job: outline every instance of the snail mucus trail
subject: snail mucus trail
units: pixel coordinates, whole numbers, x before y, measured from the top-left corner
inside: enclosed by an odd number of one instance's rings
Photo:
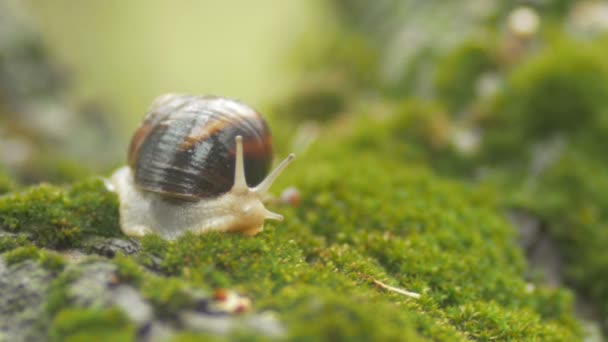
[[[265,219],[282,220],[282,216],[266,209],[262,200],[273,183],[295,156],[291,154],[269,173],[272,156],[272,147],[270,133],[265,121],[256,111],[241,102],[220,97],[179,95],[170,94],[159,97],[154,103],[140,126],[133,135],[128,158],[129,164],[115,171],[108,184],[119,196],[121,229],[126,235],[137,236],[154,233],[168,239],[174,239],[188,231],[198,234],[213,231],[237,232],[252,236],[262,231]]]

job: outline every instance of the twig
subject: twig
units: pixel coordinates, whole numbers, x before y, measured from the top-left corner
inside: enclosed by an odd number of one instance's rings
[[[418,293],[412,292],[402,289],[388,285],[372,277],[369,278],[377,285],[384,289],[401,294],[407,296],[418,299],[421,295]]]

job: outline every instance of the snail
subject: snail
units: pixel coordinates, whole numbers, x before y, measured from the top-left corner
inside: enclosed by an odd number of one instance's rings
[[[116,170],[109,181],[111,187],[118,195],[120,203],[120,223],[123,233],[132,236],[142,236],[146,234],[155,233],[167,239],[174,239],[188,231],[198,234],[213,231],[239,232],[250,236],[262,231],[265,219],[282,220],[282,216],[266,209],[262,201],[273,182],[296,156],[292,153],[267,175],[272,162],[272,145],[270,132],[264,119],[254,110],[241,102],[221,97],[167,94],[156,99],[132,138],[128,153],[128,165]]]

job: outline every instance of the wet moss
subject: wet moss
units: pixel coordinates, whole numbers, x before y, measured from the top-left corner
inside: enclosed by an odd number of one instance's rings
[[[381,61],[381,57],[377,48],[362,34],[332,26],[321,38],[318,34],[303,37],[294,51],[297,52],[292,59],[304,73],[313,74],[340,75],[351,88],[366,88],[380,84],[379,68]],[[321,44],[324,49],[318,49]]]
[[[505,91],[496,101],[494,118],[490,121],[484,144],[488,155],[495,156],[494,160],[507,157],[528,145],[561,135],[573,139],[580,139],[586,136],[592,136],[596,144],[605,141],[603,133],[598,134],[597,127],[605,127],[608,102],[608,64],[604,58],[605,54],[604,50],[590,44],[568,41],[559,41],[546,48],[537,56],[531,59],[515,70],[509,77]]]
[[[6,253],[3,256],[8,265],[20,262],[26,260],[34,259],[34,260],[38,259],[39,253],[39,249],[34,246],[28,246],[26,247],[20,247]]]
[[[532,213],[541,219],[548,233],[555,242],[563,260],[565,281],[594,302],[601,315],[608,314],[608,289],[602,279],[608,272],[607,254],[604,247],[607,243],[608,203],[605,169],[608,164],[605,151],[608,133],[608,65],[604,57],[605,46],[563,40],[551,44],[536,56],[516,69],[509,78],[505,93],[498,98],[493,116],[486,123],[481,156],[470,166],[475,167],[491,165],[485,180],[503,192],[502,200],[506,208],[520,208]],[[604,322],[603,330],[608,331],[608,327]]]
[[[323,122],[334,118],[338,115],[344,113],[347,108],[348,103],[349,91],[352,86],[348,84],[347,80],[339,74],[325,74],[312,77],[301,85],[281,104],[276,107],[273,112],[274,116],[281,120],[298,123],[313,120]]]
[[[9,192],[16,190],[17,186],[15,181],[7,174],[1,171],[0,169],[0,195]]]
[[[533,188],[519,188],[512,196],[510,205],[529,210],[543,219],[547,224],[548,230],[558,245],[565,265],[564,274],[566,281],[590,298],[595,304],[601,315],[608,315],[608,286],[604,280],[608,270],[608,254],[605,247],[608,243],[608,197],[604,194],[608,193],[608,180],[605,175],[606,164],[589,157],[585,152],[571,148],[566,151],[552,168],[546,171],[541,179],[535,181]],[[603,328],[608,330],[608,325]]]
[[[451,51],[445,56],[438,61],[437,68],[434,81],[438,96],[455,115],[470,105],[477,96],[480,79],[485,73],[492,72],[496,72],[498,68],[498,64],[494,55],[493,46],[489,45],[484,39],[466,41],[460,46]]]
[[[26,260],[33,260],[39,262],[46,270],[58,272],[62,270],[65,265],[65,260],[58,254],[51,251],[39,249],[32,245],[25,245],[27,246],[18,247],[1,255],[9,266]]]
[[[389,114],[384,116],[361,115],[352,121],[351,133],[345,138],[346,142],[344,148],[346,153],[358,154],[363,152],[380,156],[389,160],[397,160],[407,164],[428,165],[435,171],[444,175],[457,176],[470,175],[473,169],[472,162],[476,160],[476,147],[472,145],[471,152],[460,149],[456,140],[456,135],[462,128],[457,126],[456,121],[450,116],[446,107],[437,102],[410,99],[392,103],[388,108]]]
[[[105,189],[102,180],[93,179],[76,184],[68,188],[63,188],[45,184],[27,189],[21,192],[8,195],[0,199],[0,227],[9,232],[27,233],[35,244],[50,248],[62,248],[78,246],[82,237],[91,234],[106,236],[114,236],[120,234],[117,215],[118,207],[116,196]]]
[[[556,336],[560,336],[566,340],[570,339],[560,335],[563,331],[560,326],[552,322],[542,324],[538,316],[527,310],[507,310],[491,302],[472,302],[450,309],[455,323],[461,330],[466,331],[467,338],[484,341],[489,340],[553,340]],[[504,329],[504,325],[509,325],[509,329]],[[480,330],[481,325],[485,328]],[[536,328],[531,328],[536,325]]]
[[[66,309],[59,312],[52,321],[49,334],[52,341],[89,341],[93,337],[98,340],[117,341],[132,341],[135,337],[135,326],[127,320],[124,314],[119,309],[113,308],[103,310],[83,309]]]
[[[151,302],[159,316],[164,319],[175,319],[177,315],[180,311],[192,309],[196,306],[197,301],[189,284],[181,279],[173,278],[148,278],[146,282],[142,285],[142,295]]]
[[[8,234],[3,234],[2,235],[0,231],[0,254],[14,249],[20,247],[27,247],[32,246],[32,244],[26,235]]]

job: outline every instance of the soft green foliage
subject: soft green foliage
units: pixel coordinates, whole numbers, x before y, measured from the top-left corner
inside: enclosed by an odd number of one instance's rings
[[[308,73],[307,77],[311,75],[330,76],[326,81],[332,82],[335,77],[342,79],[352,88],[368,87],[379,83],[379,52],[376,46],[359,33],[342,30],[333,25],[332,31],[327,32],[322,38],[317,35],[304,37],[298,46],[297,54],[294,58],[301,69]],[[324,50],[318,48],[320,44],[324,46]],[[309,48],[314,45],[313,49]]]
[[[608,288],[604,279],[608,271],[608,254],[605,247],[608,243],[608,179],[605,172],[608,162],[605,151],[608,134],[608,65],[605,58],[605,47],[565,41],[560,41],[549,46],[518,68],[510,75],[507,88],[496,103],[494,115],[486,124],[486,132],[482,152],[477,162],[494,166],[485,181],[503,190],[505,206],[521,208],[538,215],[546,224],[548,232],[556,242],[565,264],[564,273],[566,281],[592,299],[602,315],[608,314]],[[534,152],[536,144],[555,145],[555,141],[562,142],[554,161],[541,168],[531,166],[552,151]]]
[[[556,324],[542,324],[537,315],[526,310],[506,310],[492,302],[474,302],[450,309],[450,313],[453,315],[455,324],[463,330],[467,332],[467,337],[472,339],[485,341],[492,340],[504,341],[515,340],[537,340],[542,341],[549,340],[553,340],[562,333],[562,329]],[[530,328],[535,325],[539,327],[535,329]],[[568,340],[565,336],[561,336],[564,340]],[[508,324],[509,329],[503,329]],[[484,327],[480,331],[479,327]]]
[[[175,316],[181,310],[194,308],[196,299],[190,291],[188,284],[181,279],[171,278],[149,278],[142,284],[142,293],[145,298],[150,300],[154,306],[160,317],[169,319]]]
[[[21,168],[19,175],[19,179],[25,184],[44,182],[49,182],[55,184],[62,184],[81,180],[92,176],[92,172],[81,163],[72,159],[68,159],[61,155],[51,151],[39,151],[36,155],[31,157]]]
[[[496,120],[489,125],[490,132],[486,139],[488,153],[500,158],[512,154],[515,150],[533,142],[537,142],[560,134],[577,137],[591,135],[598,143],[605,142],[605,135],[597,131],[595,127],[606,127],[608,99],[608,63],[605,58],[604,50],[583,43],[565,42],[557,42],[546,48],[537,56],[528,61],[509,76],[505,92],[496,103]]]
[[[46,269],[53,271],[61,271],[65,265],[64,259],[58,254],[51,251],[36,248],[35,246],[26,244],[26,246],[16,248],[7,252],[2,255],[7,264],[9,265],[21,262],[25,260],[31,260],[38,261]]]
[[[41,246],[58,248],[78,245],[79,240],[86,234],[95,234],[105,236],[119,235],[118,216],[117,218],[118,207],[116,196],[105,189],[102,180],[89,180],[74,185],[67,189],[49,185],[42,185],[0,198],[0,226],[10,232],[29,233],[34,243]]]
[[[132,341],[135,336],[135,328],[133,324],[129,323],[123,313],[117,309],[96,310],[88,309],[67,309],[58,313],[53,320],[50,330],[50,336],[53,341],[69,341],[73,342],[82,341],[89,341],[93,338],[100,341]]]
[[[31,259],[37,259],[39,254],[39,249],[34,246],[28,246],[26,247],[20,247],[3,254],[4,258],[8,265]]]
[[[337,115],[342,113],[346,110],[348,93],[350,87],[346,80],[337,73],[332,76],[326,76],[319,80],[311,80],[301,86],[282,104],[275,109],[274,115],[283,120],[287,119],[293,122],[300,122],[310,120],[326,121],[333,118]]]
[[[515,192],[512,205],[525,208],[532,211],[549,223],[550,232],[559,245],[563,258],[566,263],[565,275],[570,282],[592,299],[603,315],[608,314],[608,285],[605,280],[608,273],[608,253],[605,248],[608,244],[608,185],[608,178],[605,172],[607,165],[586,157],[584,152],[579,150],[568,150],[552,168],[546,172],[533,188],[525,188]]]
[[[12,250],[18,247],[28,247],[32,245],[27,236],[23,235],[10,235],[6,234],[6,235],[2,234],[0,237],[0,253],[4,253],[4,252]]]
[[[5,173],[0,169],[0,195],[8,192],[13,191],[16,189],[16,185],[13,179]]]
[[[460,47],[453,50],[438,62],[435,78],[435,85],[439,98],[443,100],[451,111],[456,113],[471,104],[471,100],[475,99],[478,85],[480,78],[485,72],[494,71],[498,67],[492,51],[484,40],[474,40],[463,43]]]
[[[140,285],[144,279],[144,275],[141,268],[139,264],[134,261],[133,259],[120,254],[118,254],[113,260],[118,267],[117,274],[117,280],[123,283],[130,283]]]
[[[410,99],[389,104],[385,110],[391,114],[382,116],[360,115],[357,119],[352,119],[355,133],[345,138],[347,142],[343,148],[348,150],[344,153],[358,154],[364,151],[371,154],[380,155],[387,159],[399,160],[408,164],[414,163],[430,166],[443,174],[454,175],[470,174],[471,169],[470,160],[472,156],[464,155],[455,148],[453,142],[453,137],[455,125],[446,108],[435,102]],[[371,109],[363,109],[363,113],[368,113]]]

